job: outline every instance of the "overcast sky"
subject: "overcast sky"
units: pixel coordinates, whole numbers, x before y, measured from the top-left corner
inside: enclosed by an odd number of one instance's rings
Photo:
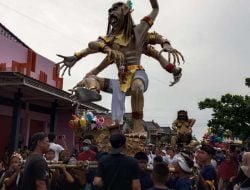
[[[144,120],[153,120],[163,126],[169,126],[176,118],[176,112],[181,109],[187,110],[190,118],[195,118],[197,121],[194,127],[194,134],[200,139],[206,130],[207,121],[211,118],[211,110],[198,110],[198,102],[203,100],[207,97],[212,98],[219,98],[226,93],[250,95],[250,89],[244,85],[245,78],[250,76],[250,0],[159,0],[160,13],[151,31],[156,31],[169,39],[174,47],[181,51],[185,57],[186,62],[183,66],[183,76],[180,82],[174,87],[168,86],[172,76],[164,71],[156,61],[144,56],[141,61],[150,79],[149,88],[145,95]],[[17,0],[0,0],[0,21],[26,44],[38,53],[56,62],[60,61],[56,54],[70,55],[86,47],[89,41],[94,40],[100,35],[105,35],[107,23],[107,10],[115,0]],[[64,76],[64,89],[67,90],[77,83],[86,73],[104,58],[103,54],[96,54],[82,59],[72,70],[72,77]],[[150,12],[149,0],[134,0],[134,9],[133,16],[135,23]],[[98,76],[116,78],[116,71],[115,66],[111,66]],[[103,99],[99,104],[110,109],[111,101],[111,95],[103,94]],[[126,104],[127,111],[131,111],[130,98],[128,98]]]

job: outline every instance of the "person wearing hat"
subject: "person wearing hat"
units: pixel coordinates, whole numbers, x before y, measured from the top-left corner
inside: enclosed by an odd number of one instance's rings
[[[140,190],[141,188],[139,178],[139,167],[137,162],[134,158],[121,154],[122,151],[125,147],[126,142],[126,138],[122,133],[111,134],[111,135],[109,140],[112,148],[109,154],[101,158],[98,164],[97,174],[94,180],[93,184],[98,187],[102,187],[104,190],[108,189],[109,190]]]
[[[47,164],[43,156],[49,149],[49,140],[47,134],[43,132],[38,132],[31,137],[30,146],[31,153],[28,157],[24,167],[23,176],[23,181],[21,189],[24,190],[45,190],[49,189],[48,180],[49,173]]]
[[[196,160],[196,161],[200,167],[200,174],[202,178],[202,184],[203,184],[210,190],[217,190],[218,188],[218,180],[217,173],[211,162],[212,159],[215,154],[215,150],[212,146],[207,144],[203,144],[200,149],[200,150],[197,151]]]
[[[190,159],[188,155],[184,153],[180,152],[177,156],[176,162],[172,165],[174,166],[176,179],[174,181],[174,189],[177,190],[191,190],[195,189],[196,185],[196,182],[194,177],[193,172],[194,163],[192,159]]]
[[[84,161],[89,160],[87,161],[91,161],[95,160],[96,153],[90,149],[90,147],[92,143],[90,139],[84,139],[82,143],[81,152],[77,157],[77,160]]]
[[[155,157],[156,156],[154,151],[155,147],[155,145],[151,143],[148,143],[145,151],[146,151],[148,158],[148,168],[153,169],[154,156]]]

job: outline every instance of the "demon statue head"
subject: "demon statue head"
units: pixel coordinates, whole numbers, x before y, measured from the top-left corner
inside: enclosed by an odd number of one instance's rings
[[[128,4],[121,2],[116,2],[118,3],[114,3],[110,9],[108,11],[109,14],[108,23],[107,35],[112,34],[118,34],[122,32],[127,39],[133,35],[133,21],[131,15],[131,9],[128,5]]]
[[[187,111],[183,110],[181,110],[177,112],[177,120],[186,121],[188,121],[188,116]]]

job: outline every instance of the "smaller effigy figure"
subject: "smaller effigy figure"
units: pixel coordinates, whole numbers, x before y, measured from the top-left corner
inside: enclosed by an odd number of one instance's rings
[[[173,122],[172,127],[173,130],[176,131],[177,135],[176,136],[172,136],[171,141],[171,145],[174,146],[188,145],[191,143],[192,139],[192,127],[194,124],[196,120],[194,119],[190,119],[189,120],[187,111],[181,110],[177,112],[177,119]]]

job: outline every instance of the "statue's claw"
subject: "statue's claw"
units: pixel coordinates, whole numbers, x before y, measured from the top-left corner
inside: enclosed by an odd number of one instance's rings
[[[85,88],[81,87],[77,87],[74,89],[70,89],[71,93],[72,93],[70,97],[73,103],[74,102],[79,102],[83,103],[99,101],[101,100],[101,96],[98,92]]]
[[[65,73],[68,69],[68,75],[71,76],[71,69],[77,61],[79,59],[75,56],[65,56],[57,54],[57,57],[58,55],[61,59],[62,58],[64,59],[56,64],[60,66],[59,70],[61,70],[59,71],[63,70],[62,75],[63,77]]]
[[[89,102],[100,101],[101,99],[101,95],[97,92],[89,89],[83,88],[77,88],[76,91],[76,95],[79,101],[82,102]]]
[[[171,47],[171,45],[166,44],[159,53],[159,56],[161,56],[162,52],[167,52],[168,54],[168,62],[171,63],[171,55],[173,58],[173,63],[175,66],[176,61],[180,66],[180,57],[182,60],[184,64],[185,61],[183,55],[177,50]]]
[[[180,67],[176,67],[178,68],[175,68],[175,72],[173,74],[174,81],[171,81],[169,87],[170,85],[170,87],[175,85],[175,84],[179,82],[182,76],[182,69]]]

